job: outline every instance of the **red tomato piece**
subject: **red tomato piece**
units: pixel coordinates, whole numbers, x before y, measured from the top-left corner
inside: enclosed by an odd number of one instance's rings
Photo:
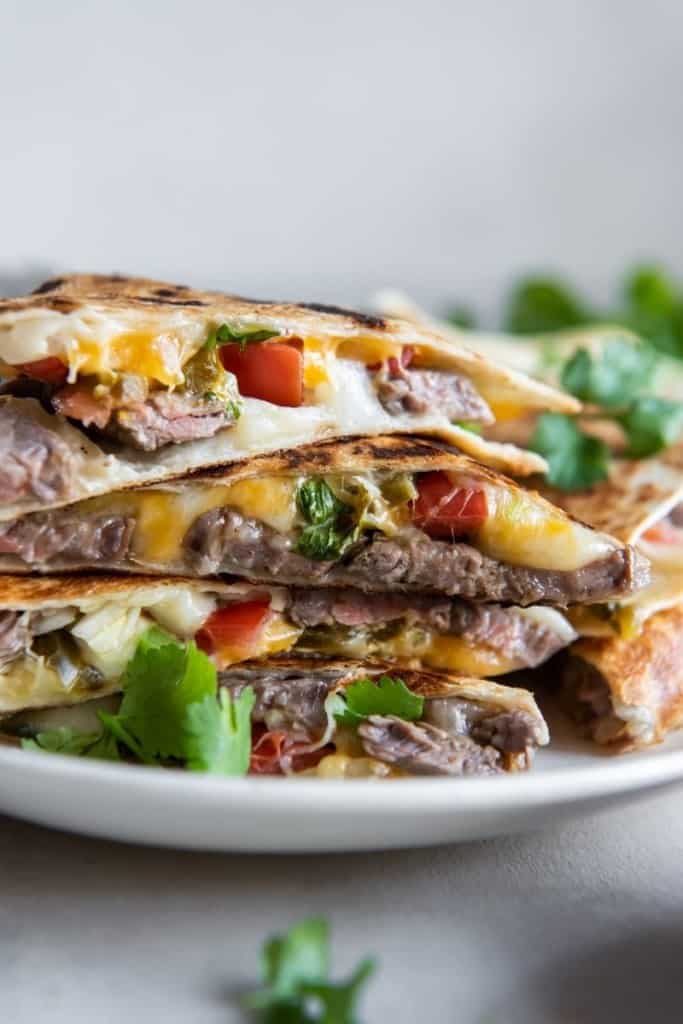
[[[231,343],[221,346],[220,353],[223,366],[236,377],[241,395],[263,400],[279,406],[298,407],[303,403],[303,358],[300,345],[275,342],[248,343],[241,351],[239,345]]]
[[[255,729],[249,770],[249,774],[283,774],[281,761],[283,754],[283,748],[287,739],[287,734],[282,731],[264,731],[257,739]]]
[[[27,363],[20,364],[15,368],[20,372],[28,376],[48,383],[59,384],[63,383],[67,379],[68,370],[67,366],[57,357],[48,357]]]
[[[651,543],[668,545],[681,544],[683,541],[683,531],[672,524],[672,523],[665,519],[650,527],[648,530],[643,533],[643,539]]]
[[[226,605],[212,613],[197,632],[195,639],[198,647],[209,654],[227,648],[248,651],[253,645],[268,615],[270,604],[269,599],[263,599]]]
[[[413,506],[413,522],[431,536],[439,538],[457,536],[476,530],[485,522],[487,515],[487,505],[485,491],[470,487],[463,487],[453,483],[445,472],[436,471],[420,475],[417,480],[418,497]]]

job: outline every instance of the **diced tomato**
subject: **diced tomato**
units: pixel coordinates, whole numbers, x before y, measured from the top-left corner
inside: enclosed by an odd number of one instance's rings
[[[436,471],[420,475],[416,482],[418,497],[413,506],[413,522],[431,536],[437,538],[458,536],[475,530],[482,526],[487,516],[487,504],[485,492],[476,488],[459,486],[453,483],[445,472]]]
[[[256,639],[268,616],[270,604],[268,599],[229,604],[213,612],[199,629],[195,638],[198,647],[207,653],[229,649],[248,651],[255,643]]]
[[[27,363],[20,364],[16,367],[19,372],[35,379],[54,384],[61,384],[66,380],[68,372],[67,366],[57,357],[47,357]]]
[[[223,366],[236,377],[241,395],[263,400],[279,406],[298,407],[303,403],[303,358],[300,341],[293,339],[293,343],[265,342],[248,344],[241,350],[239,345],[233,343],[222,345],[220,351]]]
[[[644,540],[652,543],[668,545],[683,544],[683,530],[675,526],[668,519],[664,519],[650,527],[642,536]]]
[[[310,744],[298,742],[285,732],[276,730],[270,731],[257,723],[252,732],[252,751],[249,772],[253,774],[283,774],[288,769],[299,771],[313,767],[325,756],[332,752],[334,748],[329,744],[314,750],[310,750]]]
[[[280,731],[265,731],[257,736],[256,727],[254,731],[252,750],[249,770],[250,774],[282,774],[283,770],[281,762],[284,746],[287,739],[287,733]]]

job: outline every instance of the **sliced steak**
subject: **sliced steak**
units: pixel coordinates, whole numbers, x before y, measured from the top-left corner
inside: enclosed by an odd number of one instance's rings
[[[296,624],[307,627],[343,625],[351,627],[380,624],[405,618],[415,622],[420,622],[440,632],[448,632],[451,618],[451,602],[443,598],[419,595],[385,594],[368,594],[358,590],[331,588],[318,589],[293,589],[291,593],[290,616]]]
[[[225,507],[207,512],[198,518],[189,529],[184,541],[185,552],[192,569],[200,575],[227,573],[250,576],[257,579],[280,579],[293,582],[314,582],[325,578],[333,563],[311,560],[295,552],[291,539],[256,519],[246,517],[233,508]]]
[[[453,601],[449,632],[454,635],[465,637],[471,644],[480,644],[501,653],[521,667],[535,667],[542,663],[567,644],[567,640],[549,625],[533,619],[516,608],[477,603],[473,605],[463,601]]]
[[[467,736],[451,734],[425,722],[418,723],[410,722],[391,716],[372,715],[358,727],[358,734],[365,752],[373,758],[396,766],[408,772],[416,774],[457,776],[466,775],[487,775],[496,774],[502,770],[500,753],[492,747],[481,746]]]
[[[127,561],[136,520],[120,515],[84,515],[65,508],[33,514],[7,523],[0,523],[0,554],[12,555],[20,559],[29,567],[49,568],[52,564],[58,566],[87,566],[100,564],[110,566]]]
[[[69,494],[76,471],[79,454],[60,434],[23,411],[20,402],[7,399],[0,402],[0,502],[11,503],[27,498],[48,502],[63,498]]]
[[[425,701],[423,715],[424,721],[452,735],[468,736],[484,746],[491,746],[504,753],[522,753],[546,741],[546,731],[541,719],[519,709],[510,709],[492,713],[491,708],[474,701],[465,701],[452,698],[433,698]]]
[[[616,549],[608,556],[576,570],[562,571],[529,568],[496,561],[465,542],[445,542],[418,535],[405,541],[376,537],[342,566],[336,567],[327,576],[332,581],[372,589],[380,579],[384,587],[435,591],[479,601],[502,601],[524,606],[545,603],[561,606],[583,602],[593,603],[630,593],[649,580],[649,564],[631,548]]]
[[[201,575],[227,573],[283,583],[351,587],[373,592],[385,590],[424,591],[462,597],[477,601],[506,602],[522,605],[546,603],[561,606],[581,602],[593,603],[631,593],[649,580],[648,563],[631,548],[617,549],[607,557],[574,571],[537,570],[496,561],[465,542],[439,541],[417,532],[403,539],[390,539],[377,535],[351,549],[341,563],[310,560],[295,552],[292,539],[258,520],[246,517],[228,506],[208,512],[196,519],[185,537],[184,548],[191,570]]]
[[[123,443],[144,451],[154,451],[168,444],[177,444],[212,436],[220,430],[233,424],[237,417],[235,408],[218,399],[208,399],[190,393],[160,391],[152,394],[144,401],[116,410],[103,430],[105,434]]]
[[[374,382],[380,403],[390,415],[395,416],[407,413],[420,414],[438,411],[452,421],[460,420],[490,424],[494,422],[494,417],[487,403],[478,393],[469,379],[452,372],[416,369],[403,367],[397,359],[390,359],[374,376]]]
[[[28,616],[24,613],[7,610],[0,612],[0,668],[11,661],[25,650],[29,645],[31,638],[28,623]]]
[[[251,667],[237,666],[218,673],[219,686],[228,687],[234,697],[238,696],[248,686],[253,687],[256,698],[251,721],[266,724],[268,729],[276,730],[281,729],[298,738],[309,740],[319,738],[325,729],[326,721],[324,702],[329,692],[341,678],[342,671],[312,668],[305,674],[299,669]]]

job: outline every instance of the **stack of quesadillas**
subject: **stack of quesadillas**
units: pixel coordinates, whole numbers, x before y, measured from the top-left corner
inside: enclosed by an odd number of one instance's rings
[[[154,703],[177,671],[177,688],[164,705],[177,711],[182,692],[195,751],[204,725],[222,751],[239,732],[238,701],[245,717],[247,761],[253,772],[314,772],[321,776],[412,774],[487,774],[526,767],[534,748],[548,741],[546,725],[530,693],[489,679],[541,664],[577,638],[564,609],[628,601],[649,579],[647,562],[628,542],[579,523],[546,499],[501,474],[525,477],[546,467],[539,455],[481,437],[480,429],[512,411],[577,411],[576,400],[443,339],[436,329],[321,306],[279,305],[118,277],[70,277],[48,282],[28,297],[0,302],[0,448],[0,710],[7,732],[39,739],[62,720],[54,708],[107,707],[96,718],[112,742],[92,748],[172,764],[185,759],[182,738],[151,740],[150,718],[162,715]],[[191,703],[191,668],[215,691]],[[44,749],[87,749],[69,733],[69,744],[43,741]],[[235,761],[186,756],[189,766]],[[125,716],[110,700],[122,691]]]

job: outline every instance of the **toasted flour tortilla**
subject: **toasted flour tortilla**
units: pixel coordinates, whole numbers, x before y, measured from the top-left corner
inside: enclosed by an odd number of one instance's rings
[[[615,636],[582,638],[560,657],[554,678],[560,677],[563,702],[569,711],[594,740],[618,752],[636,749],[661,741],[667,733],[683,724],[683,603],[679,602],[648,617],[638,634],[630,638]]]
[[[576,522],[540,496],[441,443],[429,439],[389,436],[310,445],[225,466],[162,485],[127,490],[0,523],[0,570],[49,572],[89,569],[205,576],[225,574],[266,582],[319,587],[352,586],[367,591],[418,591],[524,605],[543,603],[565,605],[623,597],[647,581],[642,564],[627,545]],[[350,537],[348,545],[317,554],[305,546],[307,526],[301,495],[323,486],[343,508],[333,527]],[[451,487],[455,502],[483,502],[482,519],[448,520],[456,525],[436,534],[422,520],[422,494],[433,494],[433,485]]]
[[[0,577],[0,714],[35,706],[70,704],[117,691],[126,666],[144,632],[155,625],[183,642],[194,639],[209,653],[221,670],[251,659],[289,653],[318,660],[326,656],[376,660],[385,658],[412,669],[427,667],[479,678],[537,665],[570,643],[576,635],[560,612],[547,608],[517,608],[478,606],[441,597],[388,595],[368,596],[349,588],[330,591],[186,579],[102,576]]]
[[[46,414],[24,388],[18,397],[0,399],[0,494],[5,495],[1,515],[8,517],[133,485],[164,480],[196,469],[319,440],[345,436],[412,432],[441,437],[485,464],[522,476],[545,469],[544,460],[537,454],[487,440],[451,421],[435,398],[418,411],[399,405],[391,410],[379,399],[375,373],[410,350],[410,371],[436,371],[458,378],[487,410],[484,419],[490,421],[498,406],[575,411],[580,405],[570,397],[446,340],[437,332],[406,322],[344,311],[334,307],[258,302],[140,279],[81,275],[54,279],[27,297],[0,301],[0,374],[22,382],[44,372],[45,361],[68,369],[68,386],[51,384],[50,403],[60,409],[59,395],[71,388],[88,387],[90,407],[97,407],[129,378],[141,379],[156,397],[183,393],[184,369],[217,330],[278,332],[258,345],[294,340],[303,352],[304,403],[294,408],[240,395],[231,373],[231,422],[210,435],[145,451],[116,435],[92,441],[65,416],[87,417],[85,413]],[[26,459],[15,454],[17,439],[28,421],[32,438],[39,431],[44,461],[52,464],[52,473],[15,497],[10,486]],[[9,479],[1,478],[8,459],[14,460]],[[59,474],[57,455],[65,465]]]

